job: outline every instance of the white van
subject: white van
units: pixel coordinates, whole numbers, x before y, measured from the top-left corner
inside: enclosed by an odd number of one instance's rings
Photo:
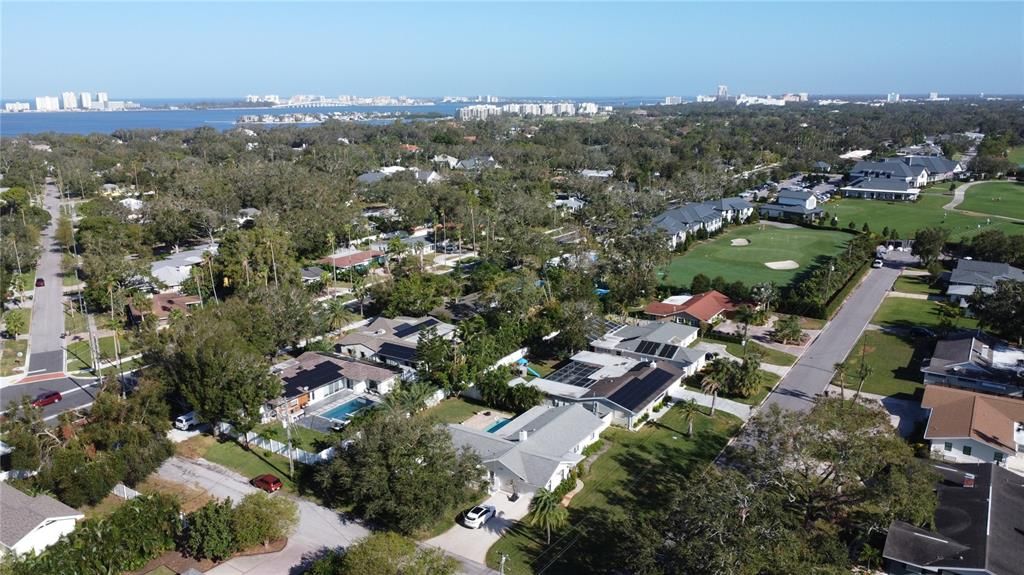
[[[195,411],[194,411],[178,416],[175,420],[174,425],[177,429],[185,431],[189,430],[192,426],[198,425],[199,421]]]

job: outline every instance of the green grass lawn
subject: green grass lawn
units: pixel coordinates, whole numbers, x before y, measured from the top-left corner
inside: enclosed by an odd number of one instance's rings
[[[86,315],[77,310],[73,315],[65,307],[64,317],[65,331],[71,334],[79,334],[88,332],[88,328]]]
[[[763,362],[775,365],[786,366],[794,365],[796,357],[790,354],[766,347],[754,341],[750,340],[747,344],[748,348],[761,354]],[[726,348],[729,353],[737,357],[742,357],[744,353],[743,346],[738,343],[725,343]],[[723,343],[712,340],[706,340],[710,343]]]
[[[489,409],[484,405],[466,398],[455,397],[444,400],[437,405],[422,412],[421,416],[430,418],[438,423],[461,423],[479,411]]]
[[[1024,146],[1016,146],[1011,148],[1009,152],[1007,157],[1009,161],[1019,166],[1024,164]]]
[[[14,374],[16,369],[23,369],[27,358],[27,353],[28,340],[9,340],[5,339],[0,341],[0,376],[8,376]],[[21,357],[17,357],[20,352]]]
[[[594,463],[582,479],[586,487],[571,501],[569,527],[552,533],[552,546],[548,547],[545,535],[525,520],[512,527],[487,553],[487,565],[493,568],[498,568],[502,552],[509,555],[505,572],[523,575],[540,571],[544,566],[553,561],[545,574],[584,572],[570,562],[577,560],[571,553],[564,553],[560,560],[554,560],[573,538],[576,525],[592,525],[609,516],[629,516],[637,510],[658,508],[666,504],[672,488],[683,483],[690,472],[711,461],[740,426],[740,420],[720,412],[712,419],[702,413],[694,419],[694,437],[687,437],[687,424],[678,405],[657,422],[647,424],[640,431],[632,432],[619,428],[610,428],[601,436],[609,447]]]
[[[71,343],[67,347],[68,371],[78,371],[91,367],[91,358],[88,341],[84,340]],[[103,361],[112,361],[118,357],[115,353],[115,337],[111,335],[99,339],[100,353]],[[139,351],[135,343],[129,338],[122,335],[117,338],[120,345],[120,357],[123,358]]]
[[[1010,182],[989,182],[974,185],[966,191],[964,201],[957,207],[961,210],[1024,219],[1024,183]]]
[[[752,224],[730,229],[715,238],[693,246],[684,254],[675,256],[667,268],[663,269],[662,283],[679,288],[688,288],[695,274],[702,273],[710,278],[721,276],[728,281],[742,281],[748,285],[764,281],[772,281],[781,286],[788,285],[796,275],[813,263],[816,257],[833,255],[841,251],[851,236],[845,233],[801,228],[783,229],[765,224]],[[793,260],[800,264],[799,268],[791,270],[773,270],[764,265],[765,262]],[[746,246],[731,246],[731,240],[743,238],[751,243]]]
[[[233,440],[214,442],[206,451],[203,458],[231,469],[250,479],[260,475],[269,473],[279,478],[286,489],[296,494],[297,488],[295,480],[289,476],[289,461],[284,457],[253,446],[252,450],[247,450]],[[304,464],[295,463],[296,475],[300,475]]]
[[[851,220],[859,230],[866,221],[872,230],[880,232],[886,227],[896,230],[901,238],[910,238],[920,228],[940,226],[950,229],[953,240],[971,236],[985,229],[1000,229],[1007,233],[1019,233],[1019,226],[1004,220],[996,220],[987,225],[985,217],[967,215],[956,212],[944,213],[943,206],[952,200],[952,195],[935,194],[922,194],[917,202],[890,202],[850,198],[834,200],[822,205],[823,210],[839,218],[839,226],[845,228]]]
[[[916,326],[921,326],[936,330],[940,327],[939,302],[933,301],[892,297],[888,297],[883,302],[873,318],[872,323],[885,327],[909,328]],[[955,327],[963,329],[973,329],[977,327],[977,319],[962,317],[957,319]]]
[[[313,453],[317,453],[338,442],[334,436],[298,425],[291,425],[291,431],[293,447]],[[258,434],[265,430],[271,432],[271,439],[284,443],[287,441],[287,434],[280,422],[272,422],[257,427],[253,430]]]
[[[936,295],[941,291],[935,288],[930,284],[931,276],[900,276],[895,282],[893,290],[898,292],[919,294]]]
[[[864,331],[860,340],[847,359],[848,370],[847,381],[848,390],[856,390],[860,380],[856,375],[859,367],[862,347],[865,343],[864,352],[865,361],[871,368],[871,372],[865,381],[863,392],[888,396],[900,393],[912,394],[918,389],[923,387],[920,369],[922,360],[930,353],[932,344],[929,340],[913,340],[872,330]]]

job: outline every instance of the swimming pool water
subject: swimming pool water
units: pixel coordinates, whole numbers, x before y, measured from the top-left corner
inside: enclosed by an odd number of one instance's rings
[[[502,428],[512,421],[510,419],[502,418],[504,419],[500,419],[485,430],[486,432],[490,433],[494,433]]]
[[[323,417],[343,421],[349,419],[354,413],[368,406],[373,404],[373,402],[362,397],[360,397],[338,406],[323,414]]]

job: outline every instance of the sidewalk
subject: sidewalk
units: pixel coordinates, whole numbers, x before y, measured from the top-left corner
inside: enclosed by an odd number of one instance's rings
[[[714,399],[715,411],[722,411],[736,416],[745,421],[749,420],[753,414],[754,407],[721,397],[714,398],[710,395],[687,389],[677,389],[669,392],[669,394],[674,400],[684,402],[692,399],[699,405],[710,408]]]

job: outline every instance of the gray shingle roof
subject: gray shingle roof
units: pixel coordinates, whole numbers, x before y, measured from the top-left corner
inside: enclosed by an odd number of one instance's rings
[[[53,498],[46,495],[30,496],[5,483],[0,482],[0,543],[10,549],[47,519],[72,517],[83,518],[83,514],[77,510],[68,506]]]
[[[842,189],[861,190],[877,190],[895,192],[903,192],[907,193],[916,188],[905,180],[898,178],[872,177],[862,177],[857,179]]]
[[[957,162],[948,159],[942,156],[926,155],[908,155],[900,159],[911,166],[919,166],[927,169],[929,173],[934,174],[953,172],[957,166]]]
[[[987,287],[994,287],[999,280],[1011,280],[1024,281],[1024,271],[1004,263],[960,259],[949,280],[950,284],[969,285]]]
[[[877,177],[881,176],[883,177],[888,176],[894,178],[915,178],[919,176],[923,168],[920,166],[911,166],[901,161],[894,159],[888,159],[881,161],[859,161],[850,172],[850,176],[859,176],[863,177],[870,176]]]
[[[787,188],[778,193],[778,198],[783,199],[791,199],[805,201],[814,195],[812,192],[798,189]]]
[[[671,233],[676,233],[699,228],[701,224],[706,224],[721,219],[721,215],[708,205],[702,204],[686,204],[665,212],[654,218],[652,224]]]

